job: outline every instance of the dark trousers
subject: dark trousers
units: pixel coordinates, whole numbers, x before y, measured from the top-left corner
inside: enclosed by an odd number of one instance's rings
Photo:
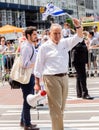
[[[82,96],[83,97],[89,94],[88,93],[88,92],[86,80],[86,74],[85,63],[81,63],[83,64],[78,64],[80,65],[76,64],[74,65],[76,70],[77,75],[76,78],[76,86],[77,96]]]
[[[34,80],[34,76],[32,75],[30,79],[30,82],[27,84],[22,84],[21,87],[23,95],[23,107],[21,115],[21,122],[22,122],[27,126],[29,126],[31,124],[31,120],[30,111],[31,106],[27,103],[26,98],[28,94],[34,94],[34,82],[35,84]]]
[[[14,61],[15,56],[14,58],[14,56],[5,56],[5,65],[4,63],[5,69],[11,69],[13,65]]]

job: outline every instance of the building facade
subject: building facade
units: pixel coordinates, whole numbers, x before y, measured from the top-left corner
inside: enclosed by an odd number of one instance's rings
[[[41,20],[40,6],[39,5],[37,6],[34,0],[0,0],[0,26],[6,25],[7,24],[14,25],[20,27],[33,26],[37,26],[37,28],[41,28],[45,23],[45,22]]]
[[[37,28],[48,28],[50,24],[50,19],[49,19],[46,21],[42,21],[42,11],[41,13],[40,9],[42,6],[44,10],[44,8],[49,2],[53,2],[54,5],[59,7],[68,13],[73,17],[81,18],[81,17],[85,16],[96,15],[94,14],[99,15],[99,8],[98,6],[99,0],[60,0],[62,1],[56,0],[22,0],[0,0],[0,26],[2,26],[6,24],[9,24],[14,25],[20,27],[24,27],[32,25],[33,26],[37,26]],[[61,23],[65,21],[66,17],[67,16],[62,16],[64,17],[59,17],[55,18],[56,21],[54,22],[59,22]]]
[[[50,19],[49,19],[46,21],[42,21],[42,12],[40,12],[40,8],[42,7],[44,8],[48,2],[52,2],[48,0],[43,1],[45,0],[0,0],[0,27],[7,24],[14,25],[20,27],[24,27],[32,25],[33,26],[37,26],[37,28],[48,28],[50,25]],[[61,1],[55,0],[53,0],[53,3],[57,6],[64,8],[66,12],[65,4],[60,2]],[[59,18],[59,19],[56,20],[59,20],[60,19],[62,22],[63,18]]]

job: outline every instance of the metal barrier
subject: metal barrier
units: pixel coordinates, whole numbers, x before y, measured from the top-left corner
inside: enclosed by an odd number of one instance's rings
[[[88,77],[95,76],[99,76],[99,47],[94,47],[96,48],[91,48],[88,53],[88,64],[86,64],[86,73]],[[69,56],[69,67],[68,72],[69,76],[75,76],[76,71],[73,65],[72,64],[72,56],[71,52],[72,54],[72,50],[69,54],[70,58]]]
[[[4,84],[5,81],[8,80],[9,76],[14,60],[16,53],[14,53],[8,54],[10,53],[3,55],[0,54],[0,81]],[[86,67],[86,72],[89,77],[94,76],[99,76],[99,47],[95,48],[93,48],[89,50],[88,57],[88,65]],[[75,76],[76,72],[74,66],[72,64],[72,55],[70,50],[69,54],[70,58],[69,56],[69,64],[68,75],[71,76]],[[93,66],[96,65],[95,67]]]
[[[4,86],[4,82],[8,80],[9,80],[9,76],[12,66],[14,62],[15,57],[15,53],[9,53],[11,54],[7,53],[5,55],[1,55],[0,53],[0,80],[3,84]]]
[[[99,74],[99,47],[93,47],[95,48],[91,48],[89,51],[88,56],[88,67],[90,68],[87,68],[87,70],[89,73],[89,77],[92,76],[98,76]]]
[[[72,60],[73,62],[72,57],[72,51],[69,51],[69,63],[68,67],[69,65],[68,70],[68,74],[70,77],[74,77],[76,72],[76,71],[73,65],[72,64]]]

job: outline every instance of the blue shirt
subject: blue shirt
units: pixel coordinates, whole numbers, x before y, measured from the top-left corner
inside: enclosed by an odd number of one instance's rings
[[[24,68],[28,68],[31,64],[35,63],[36,57],[36,51],[34,45],[29,43],[27,40],[24,44],[23,42],[23,45],[22,45],[20,53],[22,57],[22,61],[23,65]],[[31,55],[33,54],[33,56]],[[31,57],[32,56],[32,59]],[[33,68],[33,70],[34,70],[34,69]],[[33,71],[32,72],[33,74]]]

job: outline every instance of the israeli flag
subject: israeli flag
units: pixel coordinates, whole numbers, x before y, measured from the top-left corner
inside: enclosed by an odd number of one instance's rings
[[[60,16],[68,14],[67,13],[63,11],[63,10],[58,7],[55,6],[51,3],[49,3],[48,5],[47,3],[46,10],[42,15],[42,20],[46,20],[49,15],[54,16]]]

